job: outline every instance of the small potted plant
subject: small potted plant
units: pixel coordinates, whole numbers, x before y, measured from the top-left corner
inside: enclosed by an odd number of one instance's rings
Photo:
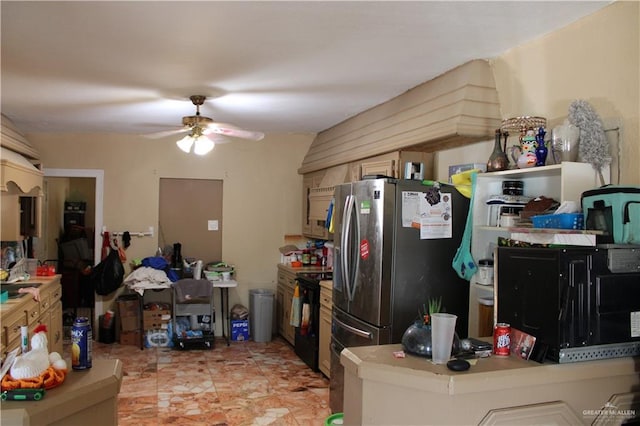
[[[402,337],[401,343],[405,351],[416,355],[428,357],[432,357],[431,319],[432,314],[440,312],[442,305],[442,298],[430,298],[427,305],[423,304],[422,309],[418,309],[418,317],[413,324],[408,327]]]
[[[409,326],[403,335],[401,341],[404,350],[412,354],[430,358],[432,355],[432,342],[431,319],[432,314],[441,312],[442,308],[442,297],[438,298],[430,298],[427,305],[423,304],[422,309],[418,309],[418,317],[413,324]],[[459,352],[460,346],[460,340],[456,332],[454,335],[452,351],[454,354]]]

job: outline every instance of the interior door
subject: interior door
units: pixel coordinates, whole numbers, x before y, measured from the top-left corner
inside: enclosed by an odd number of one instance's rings
[[[223,180],[167,178],[160,178],[159,208],[159,243],[162,247],[179,242],[182,246],[181,254],[183,258],[193,258],[197,260],[203,260],[204,264],[222,261],[222,206]]]

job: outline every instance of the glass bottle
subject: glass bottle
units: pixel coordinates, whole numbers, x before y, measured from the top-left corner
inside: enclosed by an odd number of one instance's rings
[[[496,129],[495,134],[495,140],[493,152],[487,162],[487,172],[507,170],[509,163],[508,158],[501,145],[501,139],[502,133],[500,129]]]

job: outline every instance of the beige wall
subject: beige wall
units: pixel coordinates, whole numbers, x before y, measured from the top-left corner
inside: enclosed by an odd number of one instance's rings
[[[209,155],[202,157],[182,153],[175,145],[174,138],[150,139],[132,135],[99,134],[28,134],[28,138],[39,152],[46,168],[81,169],[104,169],[104,224],[112,231],[146,232],[151,225],[158,230],[159,178],[167,177],[223,179],[224,183],[223,208],[224,228],[222,232],[224,260],[236,265],[240,286],[238,291],[230,291],[230,304],[238,302],[248,305],[248,288],[276,288],[276,265],[281,258],[277,249],[283,244],[284,234],[300,234],[302,179],[297,171],[314,135],[293,134],[269,135],[261,142],[237,141],[217,146]],[[126,251],[129,259],[153,256],[158,246],[157,231],[154,237],[133,238],[131,247]]]
[[[492,61],[497,89],[503,118],[526,115],[538,115],[546,117],[550,128],[562,122],[567,117],[569,104],[576,99],[583,99],[589,102],[600,116],[606,128],[620,127],[620,184],[640,185],[640,131],[639,126],[640,108],[640,3],[633,1],[615,3],[594,14],[539,39],[513,49]],[[473,147],[450,150],[438,155],[437,164],[438,179],[447,179],[447,165],[475,162],[486,162],[491,152],[493,142],[485,142]],[[613,166],[612,173],[618,173]]]

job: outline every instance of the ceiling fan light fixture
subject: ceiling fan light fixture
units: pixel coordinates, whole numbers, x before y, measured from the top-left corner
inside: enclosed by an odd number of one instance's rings
[[[190,153],[190,152],[195,140],[194,139],[191,135],[188,135],[183,138],[177,141],[176,144],[179,148],[180,149],[186,153]]]
[[[195,141],[194,152],[197,155],[203,156],[210,152],[214,148],[215,144],[213,141],[205,136],[201,135],[201,136],[196,137]]]

